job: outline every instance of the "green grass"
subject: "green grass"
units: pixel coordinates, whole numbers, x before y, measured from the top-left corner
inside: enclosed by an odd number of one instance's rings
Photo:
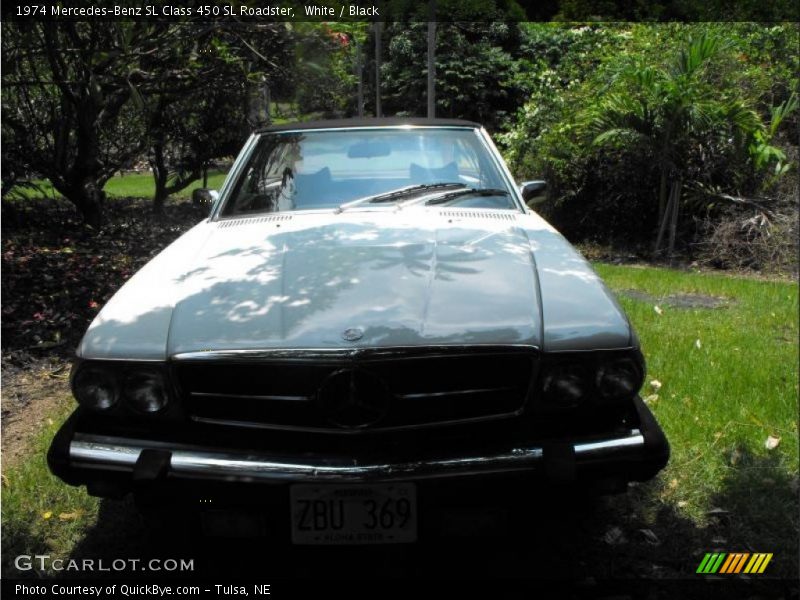
[[[49,420],[48,424],[41,432],[33,445],[31,456],[27,461],[8,469],[4,469],[2,497],[2,548],[4,572],[17,571],[11,567],[15,556],[51,554],[55,558],[66,558],[72,550],[83,538],[87,530],[96,521],[100,500],[87,495],[85,489],[67,486],[50,473],[46,464],[46,452],[58,428],[73,408],[71,399],[65,399],[63,408]]]
[[[153,198],[155,191],[155,187],[152,173],[130,173],[121,176],[117,175],[111,178],[106,184],[104,189],[109,197],[114,198],[134,197],[139,198]],[[41,190],[16,188],[12,193],[25,198],[51,197],[59,195],[48,180],[39,180],[35,182]],[[207,184],[208,188],[219,190],[225,179],[226,173],[222,171],[210,171]],[[202,180],[197,180],[171,197],[176,198],[190,198],[193,190],[202,187]]]
[[[798,288],[796,283],[758,280],[717,274],[691,273],[662,269],[598,264],[595,268],[618,297],[638,333],[649,368],[643,392],[671,442],[672,458],[661,478],[660,501],[699,524],[708,523],[708,510],[723,509],[736,538],[755,548],[766,547],[768,552],[778,551],[778,547],[797,556],[798,519]],[[729,299],[724,308],[670,308],[662,298],[675,293],[701,294]],[[632,299],[619,292],[633,289],[655,297],[655,301]],[[770,451],[765,445],[769,435],[780,439],[779,445]],[[658,391],[649,383],[655,379],[662,384]]]

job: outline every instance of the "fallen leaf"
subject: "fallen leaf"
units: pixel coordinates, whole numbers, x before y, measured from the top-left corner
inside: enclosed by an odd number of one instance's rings
[[[663,314],[663,310],[657,305],[654,306],[654,310],[658,315],[662,315]]]
[[[653,545],[660,545],[660,541],[656,534],[652,530],[648,529],[639,529],[638,531],[642,533],[647,543]]]
[[[681,500],[683,501],[677,501],[677,505],[679,508],[683,508],[687,506],[689,502]]]
[[[650,381],[650,385],[654,390],[654,391],[658,392],[662,386],[662,383],[658,380],[655,379]]]
[[[678,480],[674,478],[669,482],[669,487],[672,489],[674,489],[678,487]]]
[[[702,345],[700,339],[696,339],[695,342],[695,346],[697,349],[701,349],[702,347]]]
[[[778,446],[780,442],[780,438],[771,435],[766,438],[765,444],[765,448],[769,450],[773,450]]]
[[[652,394],[650,395],[649,395],[644,398],[644,402],[647,404],[652,404],[656,402],[659,398],[658,394]]]
[[[53,514],[52,511],[47,511],[42,514],[42,518],[46,520],[50,519],[51,518]]]
[[[78,518],[80,516],[78,512],[73,512],[69,513],[60,513],[58,517],[59,517],[59,519],[63,521],[74,520]]]
[[[626,540],[622,531],[620,528],[615,526],[608,530],[605,534],[603,540],[609,545],[617,545],[625,543],[628,540]]]

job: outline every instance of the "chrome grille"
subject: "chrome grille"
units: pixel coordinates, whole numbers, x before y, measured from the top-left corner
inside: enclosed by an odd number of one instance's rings
[[[191,418],[198,421],[232,425],[297,430],[343,432],[392,429],[499,418],[513,415],[521,411],[527,398],[536,363],[534,351],[473,351],[409,356],[382,352],[378,357],[356,356],[291,359],[286,357],[275,358],[175,361],[174,376],[185,406]],[[386,389],[385,415],[362,428],[348,428],[334,422],[323,403],[330,402],[331,388],[337,394],[361,394],[366,403],[377,393],[376,381],[382,382]],[[370,391],[349,391],[338,382],[338,387],[327,384],[335,374],[340,381],[343,370],[368,373],[369,377],[354,377],[355,386],[372,381]]]

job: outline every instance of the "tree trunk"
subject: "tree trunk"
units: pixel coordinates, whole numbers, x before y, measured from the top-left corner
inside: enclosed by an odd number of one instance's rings
[[[374,24],[375,48],[375,86],[376,100],[375,116],[379,118],[382,117],[381,94],[381,72],[382,50],[381,44],[382,26],[382,22],[376,21]]]
[[[668,176],[666,167],[662,166],[661,170],[658,203],[658,216],[659,222],[663,219],[666,208],[667,194],[667,176]]]
[[[102,188],[103,184],[90,177],[86,176],[82,178],[76,176],[76,181],[63,185],[58,185],[54,183],[54,187],[70,201],[74,204],[85,223],[93,228],[98,229],[102,223],[103,209],[105,198],[105,193]]]
[[[661,249],[664,235],[667,229],[667,225],[671,222],[671,215],[675,201],[675,191],[676,187],[674,182],[670,189],[669,198],[666,204],[664,213],[661,219],[658,233],[653,252],[654,257],[657,256]]]
[[[436,114],[435,81],[436,77],[435,59],[436,39],[436,0],[429,0],[429,6],[427,44],[427,118],[435,118]]]
[[[155,214],[162,214],[165,202],[168,195],[167,186],[167,177],[168,173],[165,162],[163,147],[161,144],[154,144],[152,150],[150,162],[154,177],[155,189],[154,199],[152,209]]]
[[[668,255],[671,261],[674,253],[675,243],[680,202],[682,187],[682,180],[678,179],[673,184],[673,203],[670,219],[670,225],[668,251]]]

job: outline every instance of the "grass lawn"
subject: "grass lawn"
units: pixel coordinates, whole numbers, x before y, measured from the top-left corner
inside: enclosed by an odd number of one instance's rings
[[[644,577],[665,572],[684,577],[692,574],[705,551],[774,552],[769,571],[772,576],[797,577],[798,552],[798,289],[796,284],[734,277],[721,274],[692,273],[656,268],[599,264],[595,268],[617,295],[639,334],[649,369],[643,392],[673,446],[671,462],[654,482],[633,487],[627,496],[609,498],[604,513],[592,520],[596,529],[583,540],[569,538],[579,558],[586,558],[587,575],[627,577],[634,573]],[[3,554],[40,553],[68,556],[83,533],[94,526],[99,504],[83,492],[57,482],[45,469],[43,456],[55,426],[44,432],[30,461],[6,470],[3,481]],[[676,293],[699,294],[723,299],[719,308],[678,308],[665,297]],[[616,524],[627,537],[629,543],[603,541],[603,531]],[[641,531],[653,532],[655,538],[642,539]]]
[[[724,518],[727,532],[721,550],[775,552],[797,574],[798,508],[798,288],[796,283],[758,280],[725,275],[599,264],[595,268],[617,295],[639,335],[649,368],[643,393],[669,438],[672,450],[671,462],[662,474],[657,504],[666,505],[702,526]],[[666,297],[677,293],[698,294],[725,299],[720,308],[679,308],[670,306]],[[654,299],[635,299],[647,294]]]
[[[152,198],[155,192],[155,187],[152,174],[148,172],[139,174],[133,173],[113,176],[105,185],[104,189],[109,197],[114,198],[126,197],[145,198]],[[34,182],[41,187],[41,191],[16,188],[13,193],[29,198],[45,196],[50,197],[60,195],[50,184],[47,179]],[[207,184],[209,189],[220,190],[227,172],[220,171],[210,171]],[[171,197],[176,198],[190,198],[193,190],[202,187],[202,179],[199,179]]]

